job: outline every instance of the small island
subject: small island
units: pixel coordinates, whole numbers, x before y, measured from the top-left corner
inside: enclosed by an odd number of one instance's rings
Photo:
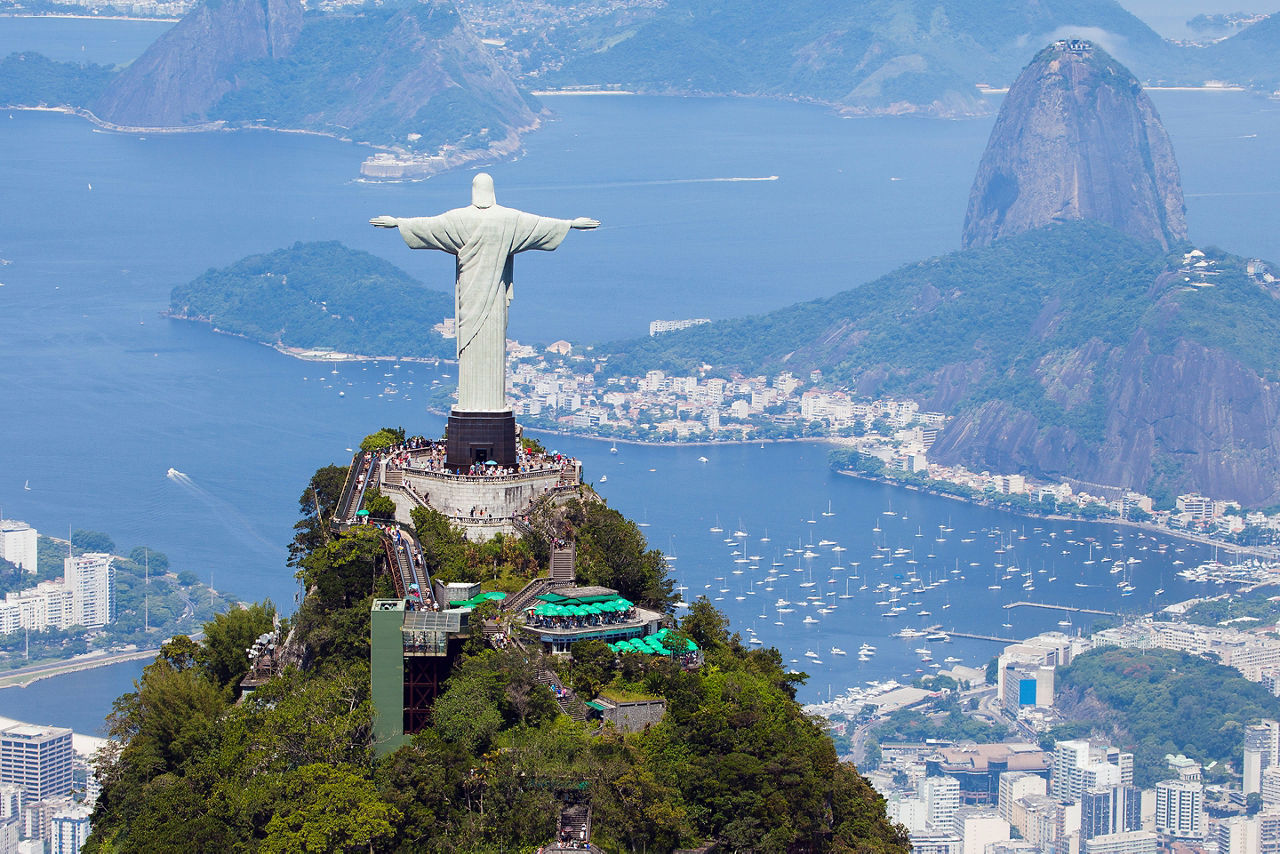
[[[243,337],[296,357],[323,360],[376,358],[436,360],[456,358],[454,339],[444,337],[442,319],[453,315],[452,296],[429,288],[394,265],[371,254],[350,249],[337,242],[297,243],[287,249],[246,257],[223,269],[211,269],[190,283],[173,288],[167,317],[210,324],[217,331]]]

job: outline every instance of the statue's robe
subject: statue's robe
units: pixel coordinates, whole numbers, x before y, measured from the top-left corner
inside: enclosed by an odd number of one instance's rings
[[[409,248],[442,250],[456,256],[455,310],[459,369],[458,403],[453,409],[460,412],[509,412],[505,396],[505,346],[509,304],[513,294],[513,254],[530,250],[555,250],[570,230],[570,221],[543,217],[496,205],[485,208],[471,206],[447,211],[439,216],[399,219],[399,231]]]

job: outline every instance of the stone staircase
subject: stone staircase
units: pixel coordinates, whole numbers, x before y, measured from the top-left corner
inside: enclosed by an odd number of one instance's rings
[[[566,804],[561,810],[558,839],[578,841],[584,844],[589,843],[591,835],[591,810],[589,804],[583,803]]]
[[[532,580],[520,591],[513,596],[509,597],[502,602],[502,609],[518,613],[522,611],[540,595],[559,585],[554,579],[547,577],[540,577]]]
[[[555,673],[546,667],[538,667],[536,674],[536,678],[539,684],[545,685],[551,689],[562,712],[576,721],[581,722],[587,720],[588,715],[586,707],[573,691],[562,685]]]

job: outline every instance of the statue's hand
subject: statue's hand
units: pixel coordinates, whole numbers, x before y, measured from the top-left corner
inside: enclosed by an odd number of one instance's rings
[[[389,216],[379,216],[373,218],[369,221],[372,226],[383,228],[393,228],[398,227],[398,221],[395,217]]]
[[[596,229],[601,223],[597,220],[584,217],[580,217],[571,221],[570,225],[572,229],[585,230]]]

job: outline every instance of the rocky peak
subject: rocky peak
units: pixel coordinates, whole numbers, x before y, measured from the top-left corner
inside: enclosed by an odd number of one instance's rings
[[[113,81],[93,109],[102,118],[121,125],[149,127],[178,126],[207,119],[209,110],[235,86],[234,71],[244,63],[286,57],[302,33],[303,11],[301,0],[207,0],[196,7],[154,43]]]
[[[971,191],[962,240],[964,247],[989,245],[992,241],[1053,223],[1074,220],[1097,220],[1138,238],[1154,240],[1166,247],[1186,237],[1185,208],[1179,172],[1171,145],[1154,106],[1130,71],[1093,44],[1080,40],[1062,40],[1041,51],[1021,73],[1003,102]]]

